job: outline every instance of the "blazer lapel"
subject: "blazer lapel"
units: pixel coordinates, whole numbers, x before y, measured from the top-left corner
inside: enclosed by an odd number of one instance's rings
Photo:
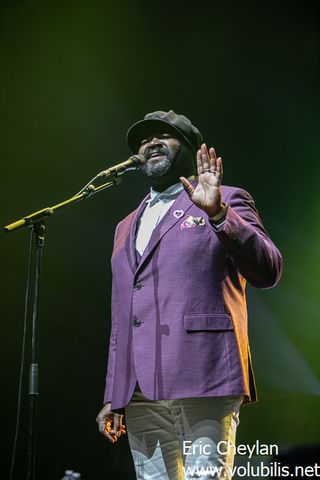
[[[152,235],[148,244],[143,254],[137,267],[136,273],[141,270],[142,266],[151,254],[158,244],[163,236],[178,222],[182,222],[184,215],[191,207],[193,203],[189,198],[187,193],[183,190],[161,221],[153,231]],[[134,242],[131,243],[135,249]]]
[[[138,207],[135,212],[130,228],[129,234],[126,239],[125,248],[129,263],[134,274],[137,267],[137,257],[135,247],[135,239],[138,221],[143,211],[146,206],[146,201],[151,197],[149,193],[143,200]]]

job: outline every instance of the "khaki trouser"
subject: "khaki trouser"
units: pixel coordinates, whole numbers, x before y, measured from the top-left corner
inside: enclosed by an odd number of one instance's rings
[[[125,409],[125,419],[128,433],[128,437],[138,480],[184,480],[193,478],[220,479],[228,480],[232,478],[230,471],[233,465],[236,431],[239,421],[239,411],[243,396],[195,398],[156,401],[147,399],[137,388],[130,403]]]

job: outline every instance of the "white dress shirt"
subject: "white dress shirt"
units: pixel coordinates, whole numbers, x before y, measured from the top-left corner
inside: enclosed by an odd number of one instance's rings
[[[162,192],[155,191],[152,187],[150,192],[151,198],[146,201],[147,205],[142,214],[139,220],[135,244],[136,248],[140,255],[142,255],[151,237],[153,230],[159,223],[170,208],[183,189],[183,185],[180,181],[179,183],[172,185]]]
[[[183,184],[180,182],[169,187],[164,192],[158,192],[151,187],[150,193],[151,197],[149,200],[146,200],[147,205],[139,219],[137,233],[135,241],[135,246],[140,255],[142,256],[144,251],[148,244],[154,229],[159,223],[170,208],[183,189]],[[216,232],[222,229],[225,222],[225,217],[218,223],[214,222],[212,218],[209,218],[209,223]],[[196,177],[192,176],[187,179],[191,181]],[[226,203],[224,208],[228,207]]]

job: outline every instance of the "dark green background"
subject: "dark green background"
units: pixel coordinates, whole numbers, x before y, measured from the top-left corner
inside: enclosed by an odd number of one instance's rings
[[[214,145],[224,161],[224,184],[241,186],[253,195],[266,228],[284,255],[283,278],[276,289],[266,291],[248,290],[251,344],[261,403],[243,409],[238,434],[239,443],[267,442],[282,446],[313,444],[320,441],[319,282],[320,199],[319,194],[319,17],[314,2],[207,1],[182,2],[122,1],[36,1],[2,1],[1,12],[1,221],[3,225],[37,209],[54,204],[72,195],[100,170],[126,159],[130,153],[124,141],[128,126],[149,111],[171,108],[190,117],[210,145]],[[112,447],[98,434],[95,419],[101,405],[106,365],[110,304],[110,258],[115,224],[136,206],[148,188],[140,174],[128,172],[120,186],[60,212],[48,221],[42,281],[40,329],[40,395],[38,465],[39,478],[56,480],[68,466],[82,472],[84,478],[133,478],[131,462],[125,438]],[[1,234],[2,274],[1,425],[3,472],[7,476],[14,431],[28,246],[27,229],[7,235]],[[18,449],[18,470],[22,476],[26,447],[24,430]],[[23,428],[28,410],[23,408]],[[24,383],[24,401],[28,389]]]

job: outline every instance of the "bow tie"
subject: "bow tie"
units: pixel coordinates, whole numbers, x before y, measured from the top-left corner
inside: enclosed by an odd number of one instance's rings
[[[158,203],[160,200],[164,202],[173,200],[178,196],[180,192],[177,192],[173,194],[157,193],[153,198],[148,201],[149,205],[149,207],[151,207]]]

